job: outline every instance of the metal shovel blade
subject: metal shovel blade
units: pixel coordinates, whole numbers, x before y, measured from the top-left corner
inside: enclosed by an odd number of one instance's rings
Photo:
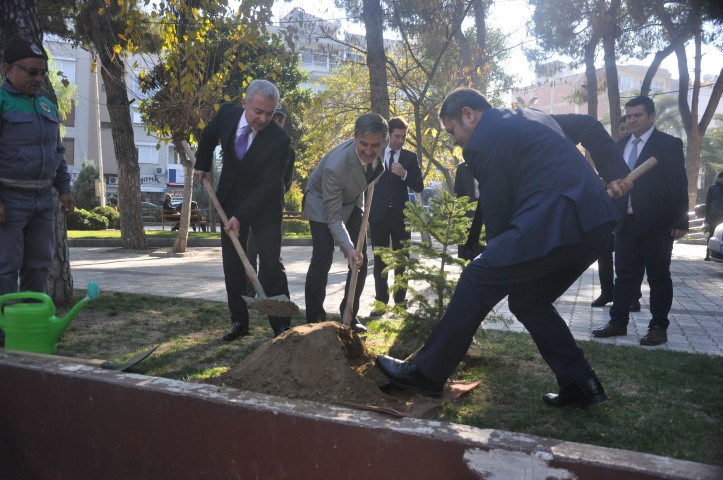
[[[100,366],[104,369],[114,370],[121,371],[125,371],[129,369],[138,364],[150,356],[161,344],[157,344],[157,345],[147,351],[141,352],[135,355],[125,362],[123,363],[116,363],[108,361],[103,362]]]
[[[263,314],[280,317],[292,317],[298,314],[299,310],[298,306],[294,303],[285,295],[271,296],[273,297],[255,298],[245,296],[241,297],[245,300],[249,307]]]

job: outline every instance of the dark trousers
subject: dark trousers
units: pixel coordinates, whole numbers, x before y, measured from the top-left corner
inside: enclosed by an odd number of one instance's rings
[[[374,259],[373,274],[375,282],[375,299],[387,305],[389,300],[388,273],[384,271],[387,267],[380,256],[376,252],[376,247],[389,247],[391,243],[392,250],[398,250],[402,248],[402,241],[411,239],[411,233],[405,229],[404,222],[396,218],[391,208],[388,208],[385,216],[382,221],[370,224],[370,234],[372,246],[374,250]],[[394,301],[398,304],[404,302],[406,295],[406,288],[400,288],[394,292]],[[402,267],[394,270],[395,276],[403,275],[405,269]]]
[[[305,284],[305,298],[307,323],[312,323],[326,320],[326,312],[323,305],[326,295],[326,288],[330,269],[333,261],[334,247],[334,239],[326,223],[310,221],[310,226],[312,238],[312,256],[307,273]],[[356,318],[359,308],[359,301],[365,285],[368,261],[366,253],[366,239],[362,248],[363,262],[359,268],[353,307],[353,317]],[[361,226],[362,210],[355,206],[345,226],[353,242],[357,240]],[[342,316],[346,306],[351,270],[350,268],[347,273],[344,296],[339,309]]]
[[[282,239],[280,214],[278,219],[266,218],[255,221],[251,224],[241,224],[239,240],[242,246],[247,244],[249,228],[252,227],[257,240],[260,273],[259,280],[267,296],[284,295],[289,296],[288,284],[284,267],[280,260],[281,239]],[[247,280],[244,268],[238,253],[228,235],[222,230],[221,240],[223,264],[228,302],[232,322],[240,322],[247,327],[249,323],[249,318],[247,302],[241,297],[247,293]],[[268,316],[270,324],[275,332],[290,326],[290,317]]]
[[[55,195],[50,188],[40,191],[21,192],[0,187],[0,202],[4,205],[6,218],[0,225],[0,295],[22,291],[29,291],[45,293],[49,272],[49,267],[52,261],[55,246],[54,231],[54,223],[55,219],[54,208]]]
[[[507,296],[510,310],[529,332],[541,355],[555,374],[559,385],[564,387],[589,376],[591,368],[582,351],[577,345],[565,321],[559,314],[553,304],[592,263],[598,258],[608,242],[613,225],[608,223],[585,233],[580,243],[556,248],[546,256],[516,265],[497,267],[489,265],[486,253],[475,258],[462,272],[457,287],[445,312],[425,345],[415,357],[415,362],[422,373],[432,380],[442,382],[448,378],[465,355],[480,324],[495,305]]]
[[[610,320],[627,325],[629,321],[629,308],[637,293],[640,282],[640,272],[645,269],[650,290],[650,309],[652,318],[648,327],[659,326],[667,330],[669,324],[668,315],[672,304],[673,290],[670,267],[674,239],[669,228],[636,233],[634,215],[626,215],[620,230],[615,236],[615,264],[616,278],[613,305],[610,310]]]
[[[615,275],[613,255],[615,240],[612,234],[609,243],[603,253],[598,259],[598,269],[601,291],[601,295],[610,298],[614,297]],[[642,268],[638,273],[637,288],[634,298],[638,300],[642,297],[641,290],[641,286],[646,269]]]

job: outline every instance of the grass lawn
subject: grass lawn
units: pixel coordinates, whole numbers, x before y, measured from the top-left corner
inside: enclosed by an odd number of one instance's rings
[[[640,452],[723,466],[723,358],[704,355],[613,346],[595,342],[580,342],[586,354],[604,385],[611,400],[584,410],[573,409],[557,410],[542,404],[541,395],[556,388],[554,377],[542,360],[528,335],[489,330],[478,335],[467,356],[454,375],[455,380],[481,380],[482,384],[459,402],[445,403],[425,417],[483,428],[499,429]],[[266,318],[252,313],[251,336],[229,344],[218,340],[228,327],[226,303],[115,293],[102,293],[98,301],[90,304],[73,320],[58,344],[58,355],[121,361],[158,343],[162,346],[147,360],[138,366],[138,371],[148,375],[220,384],[218,377],[272,337]],[[367,348],[375,354],[387,353],[400,326],[397,321],[368,321]],[[294,326],[304,322],[303,313],[293,320]]]

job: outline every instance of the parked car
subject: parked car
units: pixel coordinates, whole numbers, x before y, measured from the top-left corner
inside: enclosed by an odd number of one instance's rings
[[[160,222],[160,206],[150,202],[141,202],[141,208],[143,219],[143,221],[150,222]]]
[[[710,259],[714,262],[723,263],[723,222],[715,227],[714,233],[711,237],[708,243],[708,247]]]

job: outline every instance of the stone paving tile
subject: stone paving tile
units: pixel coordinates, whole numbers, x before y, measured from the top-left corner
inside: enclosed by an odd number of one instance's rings
[[[82,287],[89,281],[96,281],[102,290],[227,301],[219,247],[195,248],[185,256],[170,256],[162,253],[126,252],[117,248],[70,248],[71,265],[75,286]],[[703,246],[675,243],[671,268],[674,287],[674,299],[670,314],[669,341],[666,345],[652,348],[723,355],[723,265],[702,261]],[[608,339],[596,339],[591,335],[592,330],[605,324],[609,318],[609,308],[591,308],[590,304],[599,294],[597,267],[594,263],[561,297],[555,306],[570,327],[575,338],[640,348],[639,339],[646,334],[650,315],[648,307],[649,289],[645,281],[642,286],[642,312],[632,314],[627,336]],[[292,301],[304,309],[304,284],[311,248],[307,246],[284,246],[282,250]],[[345,259],[337,250],[329,277],[325,309],[330,313],[337,313],[343,293],[346,271]],[[360,317],[367,316],[373,307],[374,283],[370,264],[363,294],[360,303]],[[509,326],[496,322],[483,322],[483,328],[525,332],[524,327],[516,321]],[[505,299],[492,312],[512,318]]]

